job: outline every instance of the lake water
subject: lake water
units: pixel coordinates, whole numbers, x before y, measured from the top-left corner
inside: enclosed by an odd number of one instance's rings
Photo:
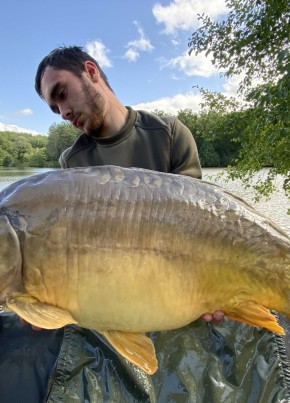
[[[278,190],[272,194],[269,200],[261,200],[258,202],[254,202],[254,193],[252,188],[245,189],[242,183],[238,180],[226,182],[223,178],[217,178],[217,175],[223,170],[221,169],[204,168],[203,171],[203,178],[208,181],[218,184],[230,191],[241,197],[256,208],[259,211],[270,218],[282,228],[290,235],[290,217],[287,213],[287,210],[290,209],[290,200],[285,197],[282,188],[282,178],[277,176],[276,184]],[[0,190],[12,183],[20,179],[31,175],[45,172],[51,170],[46,168],[27,168],[23,169],[11,168],[0,168]],[[259,175],[266,175],[266,170],[259,172]]]
[[[290,211],[290,200],[286,197],[282,187],[283,179],[280,175],[276,177],[275,183],[277,190],[270,195],[269,199],[262,199],[257,202],[253,201],[255,196],[253,188],[245,188],[241,181],[237,180],[227,182],[226,179],[216,178],[217,175],[222,172],[222,169],[211,169],[203,169],[203,179],[208,180],[219,185],[242,198],[257,209],[260,212],[277,224],[290,235],[290,215],[286,214],[289,209]],[[263,178],[266,178],[267,173],[267,169],[259,172],[258,175]]]

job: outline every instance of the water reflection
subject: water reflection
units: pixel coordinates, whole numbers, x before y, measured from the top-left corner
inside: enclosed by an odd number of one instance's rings
[[[290,215],[287,215],[287,212],[290,208],[290,200],[286,197],[282,187],[283,181],[283,177],[277,176],[275,183],[277,190],[271,194],[268,200],[264,198],[255,203],[255,194],[253,188],[245,188],[245,187],[240,180],[226,181],[225,178],[219,176],[223,169],[204,168],[203,171],[203,179],[218,184],[233,193],[241,197],[260,212],[277,224],[290,235]],[[260,178],[266,178],[267,172],[267,168],[258,173]]]
[[[51,168],[1,168],[0,166],[0,190],[4,189],[7,186],[12,183],[25,177],[30,176],[36,174],[43,173],[52,170]]]

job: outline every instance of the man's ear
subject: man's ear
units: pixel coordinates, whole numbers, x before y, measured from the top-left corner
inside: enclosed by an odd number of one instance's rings
[[[94,63],[90,61],[86,61],[84,64],[84,71],[86,72],[93,82],[98,82],[99,78],[99,71],[97,67]]]

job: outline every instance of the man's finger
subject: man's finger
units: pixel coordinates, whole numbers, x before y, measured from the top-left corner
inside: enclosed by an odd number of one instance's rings
[[[32,325],[31,326],[33,330],[38,331],[42,330],[42,328]],[[30,325],[30,323],[25,320],[21,318],[20,317],[20,321],[25,324]]]

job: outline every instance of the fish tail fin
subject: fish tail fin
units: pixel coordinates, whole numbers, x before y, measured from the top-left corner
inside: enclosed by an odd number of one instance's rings
[[[228,312],[225,312],[226,316],[231,319],[249,324],[249,325],[263,327],[275,333],[283,335],[285,334],[283,329],[278,323],[274,315],[268,309],[261,305],[257,303],[253,302],[245,302],[240,304],[232,310]]]

